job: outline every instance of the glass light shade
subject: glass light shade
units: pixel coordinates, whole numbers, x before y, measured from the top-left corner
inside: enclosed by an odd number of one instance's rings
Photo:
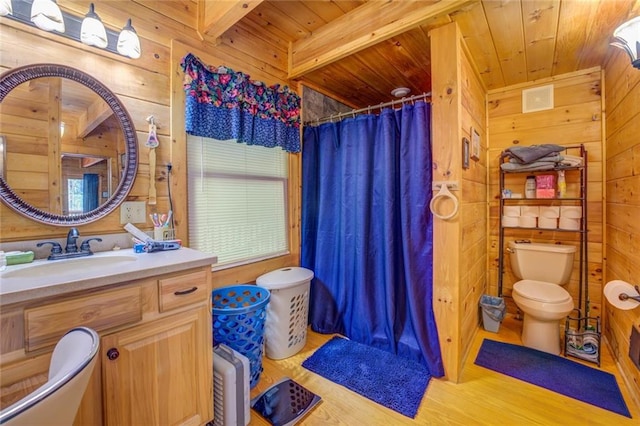
[[[120,33],[118,39],[117,45],[117,49],[120,54],[131,58],[136,59],[140,58],[141,54],[140,42],[136,32],[131,23],[131,18],[127,22],[127,23]]]
[[[613,35],[616,41],[610,44],[625,51],[629,56],[634,67],[639,68],[640,70],[640,16],[639,16],[621,25],[615,30]]]
[[[61,33],[65,33],[65,27],[61,11],[54,0],[34,0],[31,11],[31,21],[39,28],[46,31],[56,31]]]
[[[82,22],[81,31],[81,42],[90,46],[95,46],[99,48],[105,48],[108,44],[107,34],[104,26],[99,17],[94,10],[94,4],[91,2],[89,11]]]
[[[11,0],[0,0],[0,16],[5,16],[13,13]]]

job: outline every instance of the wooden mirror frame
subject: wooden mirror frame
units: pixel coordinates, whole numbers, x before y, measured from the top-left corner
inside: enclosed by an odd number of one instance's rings
[[[103,84],[84,72],[68,66],[55,64],[34,64],[15,68],[0,75],[0,103],[16,87],[23,83],[36,78],[45,77],[57,77],[66,78],[77,82],[91,89],[96,93],[110,106],[124,133],[126,156],[123,173],[118,186],[110,198],[97,208],[89,212],[73,215],[64,215],[54,214],[34,207],[22,200],[9,186],[4,177],[0,177],[0,199],[9,207],[16,212],[28,218],[44,224],[59,226],[73,226],[91,223],[107,215],[113,211],[123,202],[130,191],[137,173],[138,161],[138,146],[136,132],[131,118],[125,107],[115,94]]]

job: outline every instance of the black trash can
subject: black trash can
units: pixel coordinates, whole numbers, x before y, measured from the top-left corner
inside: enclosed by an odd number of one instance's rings
[[[480,305],[482,312],[484,330],[497,333],[499,329],[501,321],[502,321],[506,313],[506,305],[502,297],[496,297],[488,295],[483,295],[480,301]]]

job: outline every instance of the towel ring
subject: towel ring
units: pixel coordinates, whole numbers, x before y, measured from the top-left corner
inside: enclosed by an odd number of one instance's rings
[[[434,216],[443,220],[447,220],[455,216],[458,210],[459,203],[456,197],[449,190],[447,184],[442,184],[438,193],[432,198],[429,206],[431,211]],[[437,199],[442,197],[449,198],[453,200],[454,206],[453,211],[447,215],[441,214],[435,211],[435,203]]]

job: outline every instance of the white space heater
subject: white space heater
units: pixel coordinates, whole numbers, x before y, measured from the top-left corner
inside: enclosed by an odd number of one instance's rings
[[[218,344],[213,351],[214,400],[214,426],[248,426],[250,419],[250,364],[248,358],[231,348],[223,344]]]

